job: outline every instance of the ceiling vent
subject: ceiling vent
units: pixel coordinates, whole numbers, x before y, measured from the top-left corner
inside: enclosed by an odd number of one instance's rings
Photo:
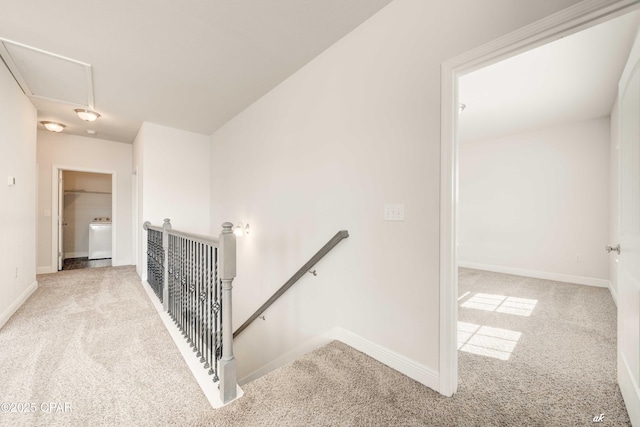
[[[65,103],[90,109],[94,108],[92,76],[91,65],[8,40],[0,38],[0,55],[27,96],[33,98]]]

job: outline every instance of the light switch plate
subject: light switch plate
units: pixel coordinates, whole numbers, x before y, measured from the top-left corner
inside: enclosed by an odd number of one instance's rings
[[[404,204],[384,204],[384,221],[404,221],[405,217],[405,211]]]
[[[14,186],[16,182],[15,179],[16,178],[12,176],[8,176],[7,179],[7,185],[10,186]]]

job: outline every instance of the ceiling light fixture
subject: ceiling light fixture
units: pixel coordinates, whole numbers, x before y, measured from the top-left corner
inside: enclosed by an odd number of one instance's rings
[[[95,121],[96,119],[100,117],[100,116],[101,115],[96,112],[90,110],[84,109],[75,109],[74,111],[76,112],[80,119],[91,122]]]
[[[41,121],[41,122],[47,130],[58,133],[63,131],[66,126],[63,124],[57,122],[49,121]]]

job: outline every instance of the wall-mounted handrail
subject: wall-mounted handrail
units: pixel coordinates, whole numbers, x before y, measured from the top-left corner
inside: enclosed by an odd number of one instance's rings
[[[306,263],[276,292],[250,317],[233,333],[234,339],[265,311],[294,284],[303,276],[308,273],[311,268],[318,262],[342,240],[350,236],[347,230],[342,230],[337,233]]]

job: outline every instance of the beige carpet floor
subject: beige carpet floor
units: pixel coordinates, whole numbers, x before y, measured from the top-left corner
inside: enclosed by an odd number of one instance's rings
[[[0,413],[0,426],[102,426],[459,426],[564,426],[593,425],[593,416],[604,414],[602,425],[630,425],[615,379],[615,307],[607,290],[470,270],[460,272],[460,305],[461,337],[459,393],[447,399],[340,342],[333,342],[243,387],[246,396],[220,410],[211,410],[144,293],[132,267],[121,267],[71,271],[38,277],[40,288],[0,331],[0,402],[71,403],[72,412]]]
[[[38,276],[39,288],[0,331],[0,402],[35,403],[36,411],[32,413],[0,413],[0,426],[151,426],[174,425],[194,419],[194,414],[210,407],[146,295],[133,267],[106,267],[70,271]],[[70,404],[72,412],[65,412],[65,403]]]
[[[615,379],[616,315],[615,306],[608,290],[493,273],[460,269],[460,340],[463,345],[459,354],[459,391],[453,398],[446,398],[339,342],[334,342],[245,386],[245,397],[214,413],[203,414],[196,426],[471,426],[593,426],[593,417],[605,414],[600,425],[629,427],[630,423]]]

